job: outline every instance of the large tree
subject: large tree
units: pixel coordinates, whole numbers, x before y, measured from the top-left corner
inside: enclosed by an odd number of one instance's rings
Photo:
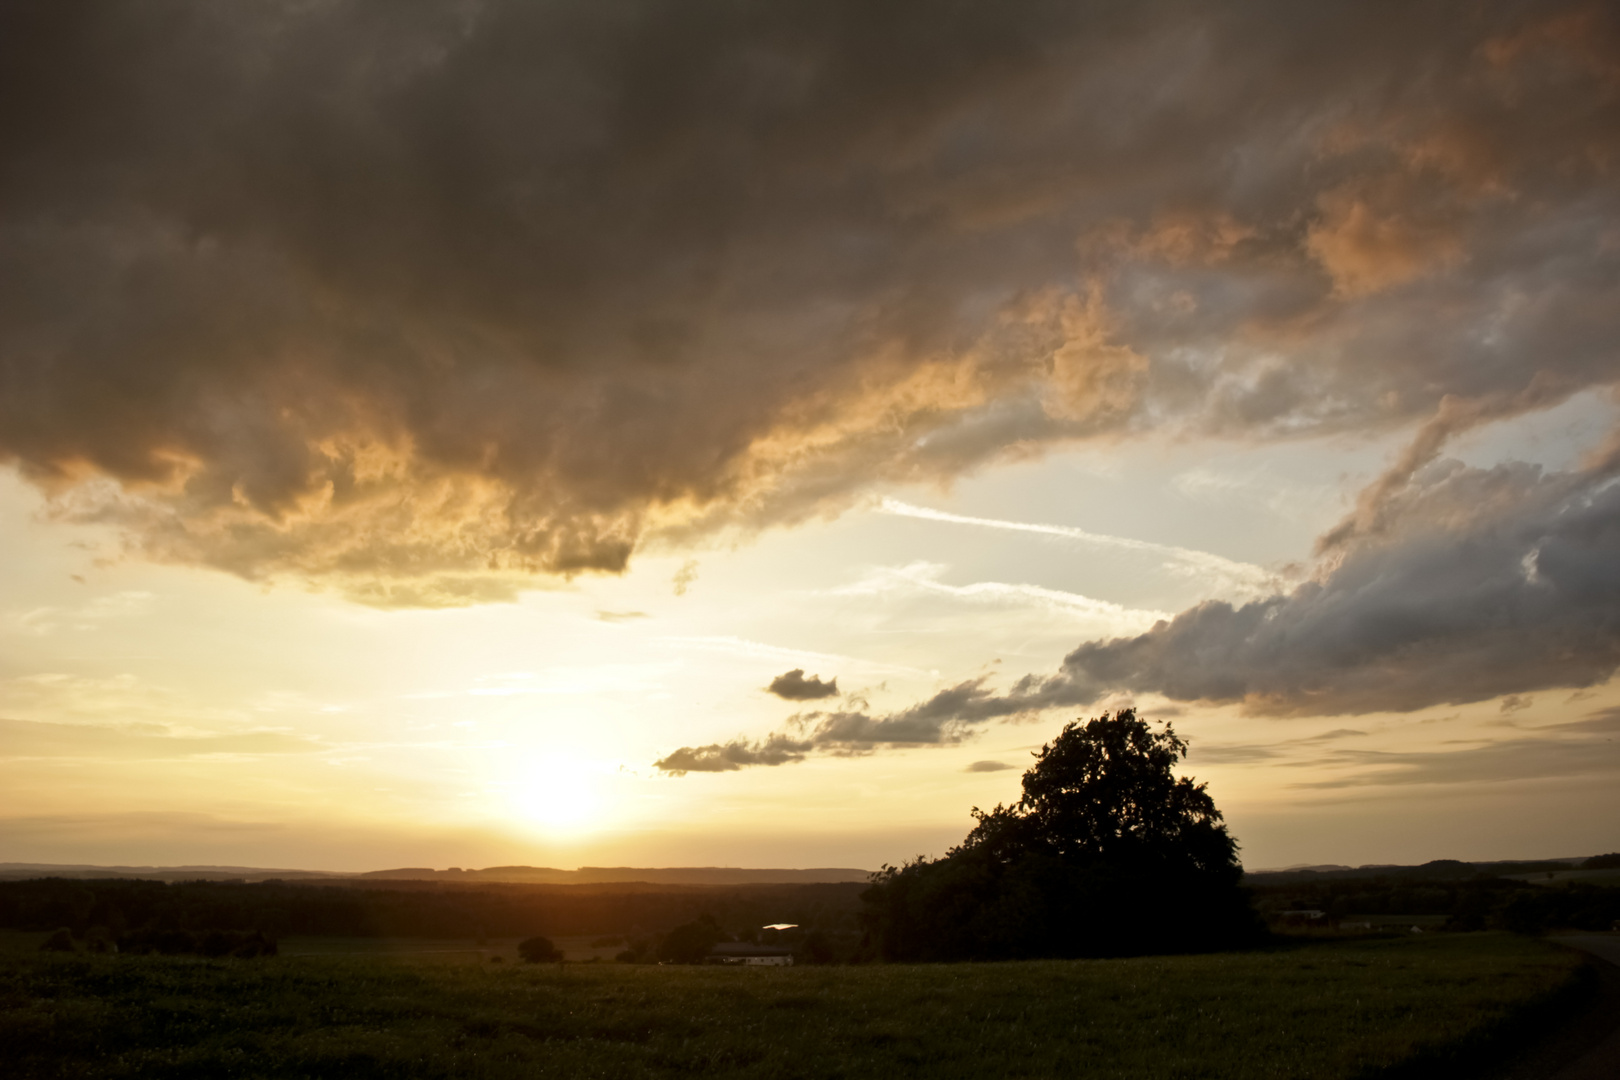
[[[967,838],[943,858],[884,868],[865,895],[867,925],[875,952],[888,959],[917,960],[1104,955],[1208,949],[1242,944],[1256,935],[1256,921],[1241,887],[1237,848],[1205,786],[1173,773],[1187,746],[1168,725],[1157,732],[1129,709],[1070,725],[1042,750],[1023,778],[1023,797],[1012,806],[972,811],[977,823]]]

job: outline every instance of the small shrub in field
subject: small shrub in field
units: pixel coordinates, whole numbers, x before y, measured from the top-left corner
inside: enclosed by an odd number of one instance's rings
[[[563,954],[547,937],[535,936],[518,943],[518,951],[523,960],[529,963],[555,962],[563,960]]]
[[[231,957],[246,959],[278,955],[277,942],[260,931],[250,932],[217,930],[195,935],[181,930],[140,930],[122,936],[117,943],[119,953],[140,955],[156,952],[167,955],[197,954],[212,958]]]
[[[71,931],[65,927],[54,932],[41,946],[41,951],[61,951],[70,952],[75,951]]]
[[[715,944],[728,939],[726,935],[721,931],[712,916],[705,914],[695,921],[676,927],[663,937],[658,946],[657,957],[660,962],[683,964],[701,964]]]

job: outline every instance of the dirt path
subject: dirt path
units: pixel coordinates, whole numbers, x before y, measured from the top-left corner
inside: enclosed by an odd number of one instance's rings
[[[1552,938],[1556,943],[1586,952],[1602,961],[1597,965],[1600,983],[1597,1000],[1581,1014],[1522,1057],[1490,1075],[1489,1080],[1615,1080],[1620,1077],[1620,935],[1571,935]]]

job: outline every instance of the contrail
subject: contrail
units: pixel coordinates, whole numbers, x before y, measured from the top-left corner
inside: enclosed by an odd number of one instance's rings
[[[838,594],[855,595],[896,588],[907,588],[950,596],[964,600],[998,600],[1031,603],[1087,618],[1103,620],[1114,625],[1120,633],[1139,633],[1161,620],[1173,618],[1169,612],[1128,608],[1119,604],[1082,595],[1033,585],[996,582],[979,582],[956,587],[937,579],[944,567],[924,562],[918,562],[903,567],[879,569],[871,578],[832,591]]]
[[[1274,577],[1260,566],[1227,559],[1208,552],[1090,532],[1076,527],[966,516],[920,507],[885,496],[878,509],[883,513],[920,519],[1061,537],[1095,546],[1153,555],[1161,559],[1167,570],[1184,576],[1199,575],[1212,577],[1244,592],[1267,592],[1272,590]]]

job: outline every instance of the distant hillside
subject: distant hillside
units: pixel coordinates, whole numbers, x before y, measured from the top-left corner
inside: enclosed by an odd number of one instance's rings
[[[1357,867],[1325,865],[1254,871],[1245,875],[1246,882],[1256,886],[1300,884],[1362,878],[1387,877],[1432,880],[1464,879],[1481,875],[1504,877],[1532,874],[1566,874],[1581,867],[1588,856],[1521,861],[1468,862],[1448,859],[1435,860],[1419,865],[1370,864]]]
[[[776,868],[755,869],[722,867],[616,868],[583,867],[576,870],[523,866],[507,866],[478,869],[405,868],[359,873],[349,873],[225,866],[103,866],[31,863],[0,863],[0,880],[25,880],[49,877],[92,880],[123,878],[170,881],[400,881],[429,881],[483,883],[588,884],[644,883],[666,885],[809,884],[866,882],[872,872],[851,868],[784,869]]]
[[[128,878],[169,881],[260,881],[277,879],[290,881],[336,879],[355,876],[338,873],[298,870],[205,865],[171,866],[110,866],[0,862],[0,880],[25,880],[49,877],[93,880]]]
[[[701,885],[847,883],[868,881],[871,871],[853,868],[763,869],[712,867],[641,868],[621,867],[583,867],[572,871],[541,867],[505,866],[477,870],[408,868],[370,872],[359,876],[366,879],[565,884],[633,883]]]

